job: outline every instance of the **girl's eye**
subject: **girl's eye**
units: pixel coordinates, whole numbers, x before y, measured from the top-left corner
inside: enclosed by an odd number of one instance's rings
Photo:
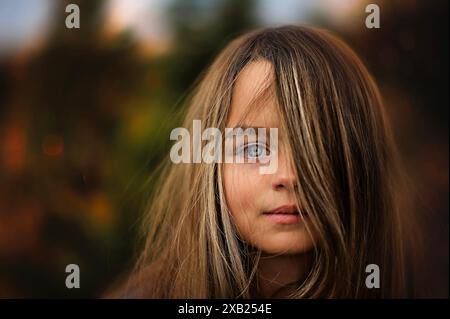
[[[242,147],[241,148],[239,153],[249,159],[258,159],[267,155],[269,155],[269,151],[268,147],[264,144],[260,143],[253,143],[251,144],[247,144]]]

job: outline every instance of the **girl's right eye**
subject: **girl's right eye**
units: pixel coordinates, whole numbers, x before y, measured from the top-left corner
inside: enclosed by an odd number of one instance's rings
[[[240,147],[238,150],[237,154],[240,156],[244,156],[244,158],[251,160],[256,160],[260,159],[265,156],[268,156],[270,153],[270,151],[266,144],[260,143],[249,143],[251,144],[246,144]]]

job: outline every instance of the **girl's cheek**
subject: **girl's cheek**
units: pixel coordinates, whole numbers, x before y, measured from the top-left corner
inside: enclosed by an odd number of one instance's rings
[[[234,188],[233,192],[237,198],[240,198],[241,200],[252,201],[256,193],[261,189],[262,185],[261,175],[259,174],[259,170],[257,165],[253,164],[234,164],[232,180],[232,185]]]
[[[265,186],[265,182],[264,175],[259,174],[259,166],[256,164],[236,164],[236,178],[238,182],[236,184],[236,192],[240,192],[236,195],[242,200],[240,201],[245,202],[245,206],[251,206],[256,204],[257,199],[260,195],[264,194]]]
[[[229,206],[234,214],[241,212],[241,213],[250,211],[254,211],[258,197],[264,194],[264,175],[261,175],[259,171],[259,165],[251,163],[234,163],[232,164],[226,164],[224,171],[224,177],[225,189],[229,202]]]

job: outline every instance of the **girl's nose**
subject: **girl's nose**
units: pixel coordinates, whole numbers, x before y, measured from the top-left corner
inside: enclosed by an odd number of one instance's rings
[[[292,167],[285,158],[280,157],[279,160],[277,171],[273,174],[272,187],[275,191],[279,191],[284,189],[286,190],[290,190],[294,189],[297,185],[296,177],[294,171]]]

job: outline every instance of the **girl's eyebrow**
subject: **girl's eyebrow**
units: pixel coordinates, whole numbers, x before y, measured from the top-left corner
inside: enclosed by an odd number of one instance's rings
[[[251,126],[244,124],[240,126],[236,126],[231,128],[232,130],[227,133],[229,134],[226,134],[225,139],[233,137],[236,129],[241,129],[246,133],[245,131],[249,129],[248,133],[255,133],[251,135],[257,135],[258,129],[265,129],[267,135],[271,128],[275,128],[276,127],[257,126]]]
[[[248,129],[252,129],[257,130],[258,128],[262,128],[269,129],[271,128],[269,127],[254,125],[248,125],[244,124],[240,126],[236,126],[232,128],[234,129],[238,129],[240,128],[244,130]]]

